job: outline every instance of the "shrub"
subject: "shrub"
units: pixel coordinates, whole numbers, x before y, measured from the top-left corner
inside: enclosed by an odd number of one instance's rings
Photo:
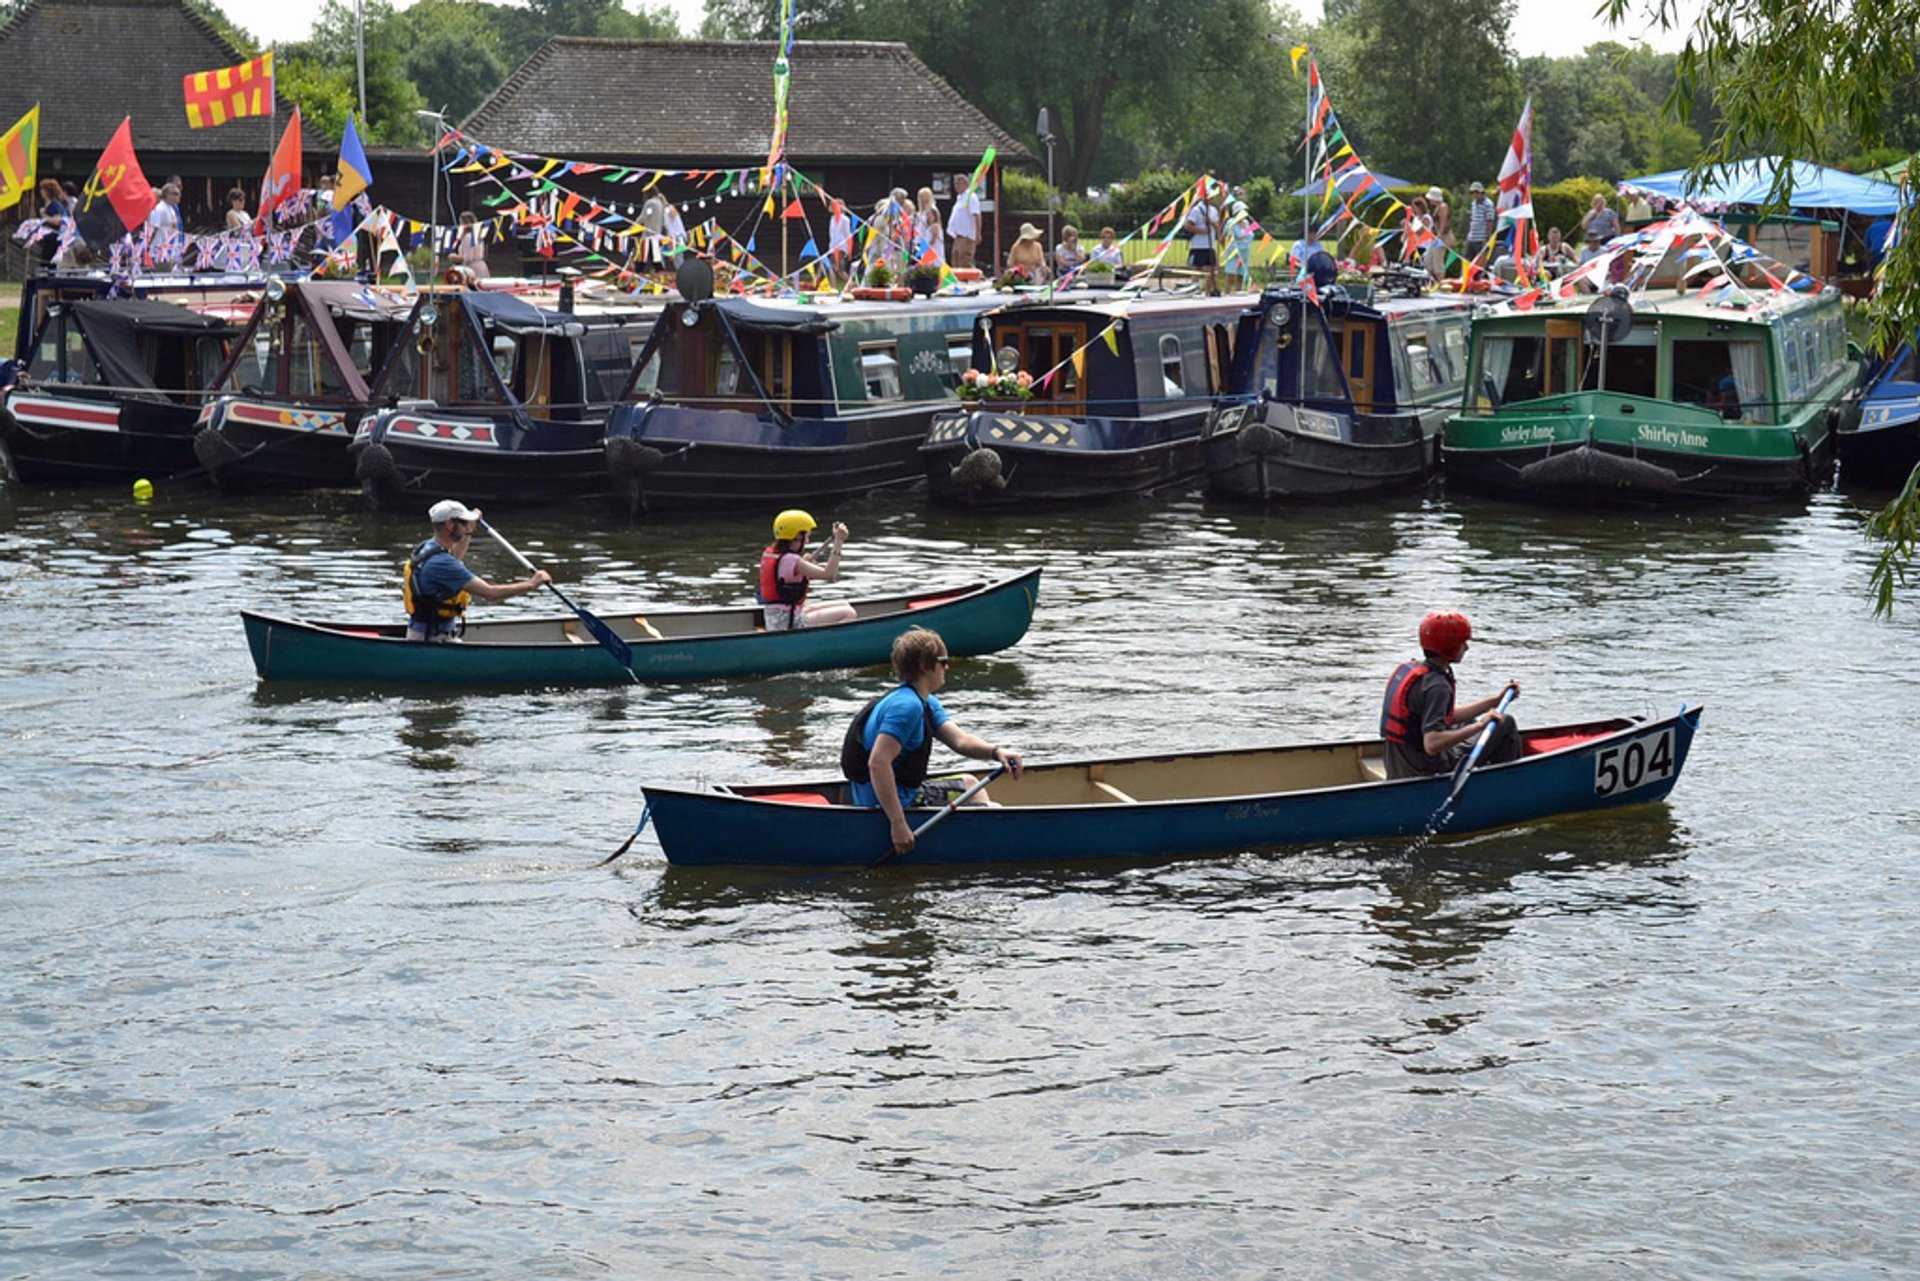
[[[1616,212],[1622,212],[1612,182],[1589,177],[1572,177],[1546,187],[1536,187],[1532,195],[1536,222],[1543,242],[1548,228],[1558,226],[1568,242],[1579,243],[1579,222],[1590,206],[1592,197],[1597,194],[1605,195]]]
[[[893,273],[886,263],[876,262],[868,267],[865,277],[865,285],[870,288],[890,288],[893,283]]]

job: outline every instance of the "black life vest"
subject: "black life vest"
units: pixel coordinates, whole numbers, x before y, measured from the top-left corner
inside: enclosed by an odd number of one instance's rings
[[[435,630],[435,624],[462,618],[470,599],[469,593],[463,589],[449,598],[430,595],[416,589],[416,579],[428,562],[438,555],[453,556],[437,540],[429,539],[411,553],[403,571],[403,601],[410,622],[420,625],[430,632]]]
[[[870,750],[865,743],[865,731],[873,710],[882,699],[898,691],[891,691],[867,702],[852,721],[843,740],[840,765],[843,775],[851,781],[871,784],[869,764]],[[927,776],[935,729],[934,718],[928,700],[914,691],[920,699],[925,719],[925,733],[922,745],[896,757],[894,764],[895,782],[900,788],[911,789],[919,786]]]
[[[776,542],[763,550],[756,596],[759,603],[795,606],[803,603],[808,593],[810,580],[803,576],[795,583],[780,578],[778,570],[780,561],[787,553]]]
[[[1397,667],[1387,683],[1382,709],[1380,733],[1384,740],[1398,744],[1416,754],[1425,756],[1424,736],[1419,727],[1411,723],[1410,693],[1415,684],[1429,672],[1439,671],[1449,684],[1448,722],[1453,718],[1455,680],[1450,670],[1438,667],[1424,659],[1405,661]]]

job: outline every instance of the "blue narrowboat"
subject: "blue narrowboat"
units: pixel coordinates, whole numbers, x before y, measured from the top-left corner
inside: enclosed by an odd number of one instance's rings
[[[1107,858],[1152,859],[1225,854],[1266,847],[1365,841],[1495,829],[1570,814],[1662,800],[1679,780],[1702,710],[1684,706],[1675,716],[1619,719],[1526,732],[1521,759],[1476,770],[1445,821],[1439,821],[1453,784],[1448,775],[1386,780],[1378,740],[1029,765],[1019,780],[1004,776],[991,784],[992,806],[963,806],[922,834],[909,854],[893,859],[888,820],[878,808],[851,806],[844,780],[687,789],[645,786],[646,811],[669,864],[694,867],[795,865],[815,867],[1059,862]],[[932,811],[909,812],[909,822],[918,827]]]
[[[716,298],[671,302],[658,320],[607,423],[605,456],[616,498],[633,517],[664,510],[762,509],[839,499],[919,478],[918,450],[934,410],[953,403],[960,374],[969,364],[972,321],[993,299],[966,294],[896,302],[818,302]]]
[[[1204,468],[1201,432],[1214,398],[1226,385],[1232,354],[1232,327],[1247,299],[1128,296],[1118,300],[1017,302],[978,317],[972,341],[972,368],[980,375],[1029,380],[1023,393],[962,403],[935,415],[920,451],[932,498],[942,503],[980,507],[1099,501],[1133,496],[1193,482]]]
[[[1892,357],[1878,362],[1869,374],[1857,402],[1836,438],[1843,483],[1882,488],[1899,488],[1920,463],[1920,344],[1910,341],[1901,345]]]
[[[432,490],[490,504],[548,503],[608,497],[611,491],[605,460],[605,419],[659,308],[576,308],[569,287],[551,311],[522,296],[495,290],[435,294],[413,349],[404,349],[373,395],[396,402],[362,418],[349,447],[356,477],[370,504],[380,510],[406,505]]]
[[[1269,290],[1239,318],[1231,386],[1206,423],[1205,442],[1209,491],[1217,495],[1263,501],[1357,495],[1416,485],[1432,477],[1439,465],[1439,434],[1446,417],[1460,406],[1465,385],[1471,301],[1460,294],[1353,300],[1336,284],[1310,297],[1294,287]]]
[[[643,680],[679,681],[852,667],[888,662],[894,638],[915,625],[935,628],[955,654],[981,655],[1014,645],[1026,632],[1036,603],[1041,570],[1035,569],[992,582],[930,588],[908,595],[854,599],[855,619],[842,623],[790,631],[765,631],[760,607],[603,611],[597,616],[630,645],[634,674]],[[459,641],[433,644],[407,640],[405,623],[302,622],[243,610],[242,618],[257,673],[261,680],[458,685],[578,686],[628,683],[630,673],[588,634],[575,614],[467,623]]]

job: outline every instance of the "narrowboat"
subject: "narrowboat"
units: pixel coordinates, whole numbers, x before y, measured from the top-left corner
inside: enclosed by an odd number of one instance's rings
[[[21,371],[21,380],[5,393],[0,424],[20,479],[27,482],[67,484],[169,478],[198,470],[192,442],[202,405],[240,330],[224,317],[153,299],[87,299],[49,304],[38,318],[38,333]]]
[[[373,395],[396,402],[362,417],[349,448],[357,479],[369,503],[378,510],[406,504],[426,493],[459,493],[470,503],[529,504],[605,498],[612,493],[604,449],[606,416],[659,308],[575,309],[568,289],[552,311],[516,294],[490,290],[436,294],[414,348],[404,349]]]
[[[1767,258],[1698,215],[1685,211],[1673,219],[1617,240],[1563,279],[1479,312],[1473,322],[1465,407],[1443,429],[1443,467],[1448,484],[1516,498],[1553,503],[1628,503],[1775,498],[1805,494],[1824,482],[1832,457],[1840,404],[1859,378],[1860,366],[1848,346],[1840,293]]]
[[[1920,462],[1920,344],[1910,341],[1901,345],[1892,356],[1875,363],[1837,436],[1841,481],[1846,484],[1874,488],[1900,488]]]
[[[1093,502],[1134,496],[1194,482],[1205,468],[1201,433],[1215,396],[1225,388],[1232,355],[1232,328],[1247,299],[1130,296],[1113,301],[1020,301],[983,314],[975,322],[970,352],[975,376],[1028,381],[1018,397],[971,401],[935,413],[920,452],[931,495],[938,502],[974,507]]]
[[[954,654],[979,655],[1010,647],[1027,632],[1036,603],[1041,571],[1035,569],[990,582],[926,589],[915,593],[852,600],[857,617],[844,623],[790,631],[765,631],[760,608],[613,610],[596,615],[631,646],[633,676],[649,681],[677,681],[819,670],[887,663],[895,637],[916,625],[935,628]],[[259,679],[457,685],[578,686],[629,683],[629,670],[584,631],[576,614],[516,620],[469,622],[458,641],[432,644],[407,640],[405,623],[308,622],[242,611],[243,625]]]
[[[917,451],[935,409],[953,403],[960,374],[968,366],[972,320],[992,299],[962,294],[896,302],[811,303],[795,300],[692,297],[669,303],[655,326],[606,425],[605,459],[617,501],[633,519],[649,512],[751,508],[764,510],[834,500],[918,480]]]
[[[414,358],[431,296],[345,281],[294,281],[270,278],[200,414],[193,450],[217,487],[231,491],[284,490],[356,484],[348,446],[362,418],[377,407],[375,392],[389,368]]]
[[[1527,731],[1520,759],[1477,769],[1448,811],[1449,775],[1387,780],[1377,739],[1028,765],[1020,778],[1002,777],[991,783],[992,806],[960,806],[919,836],[911,852],[893,859],[888,819],[877,807],[853,807],[844,779],[691,789],[646,786],[642,826],[651,821],[669,864],[690,867],[795,865],[820,868],[895,865],[1056,863],[1092,859],[1158,859],[1228,854],[1268,847],[1355,842],[1496,829],[1565,815],[1664,800],[1680,776],[1703,709],[1684,706],[1673,716],[1625,718]],[[932,811],[909,811],[909,823],[918,828]]]
[[[1208,489],[1217,496],[1263,501],[1338,497],[1379,492],[1422,484],[1438,470],[1440,427],[1460,405],[1466,374],[1471,301],[1456,295],[1352,300],[1337,284],[1309,295],[1293,287],[1269,290],[1239,318],[1228,396],[1210,413],[1204,433]]]

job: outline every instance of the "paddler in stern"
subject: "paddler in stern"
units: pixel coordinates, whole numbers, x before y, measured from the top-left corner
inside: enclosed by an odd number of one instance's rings
[[[409,618],[407,638],[414,641],[449,641],[457,639],[463,626],[465,610],[472,596],[493,603],[526,594],[551,581],[546,570],[536,570],[528,579],[496,585],[474,574],[463,562],[483,513],[451,498],[436,503],[428,510],[435,534],[412,551],[403,572],[403,599]]]

